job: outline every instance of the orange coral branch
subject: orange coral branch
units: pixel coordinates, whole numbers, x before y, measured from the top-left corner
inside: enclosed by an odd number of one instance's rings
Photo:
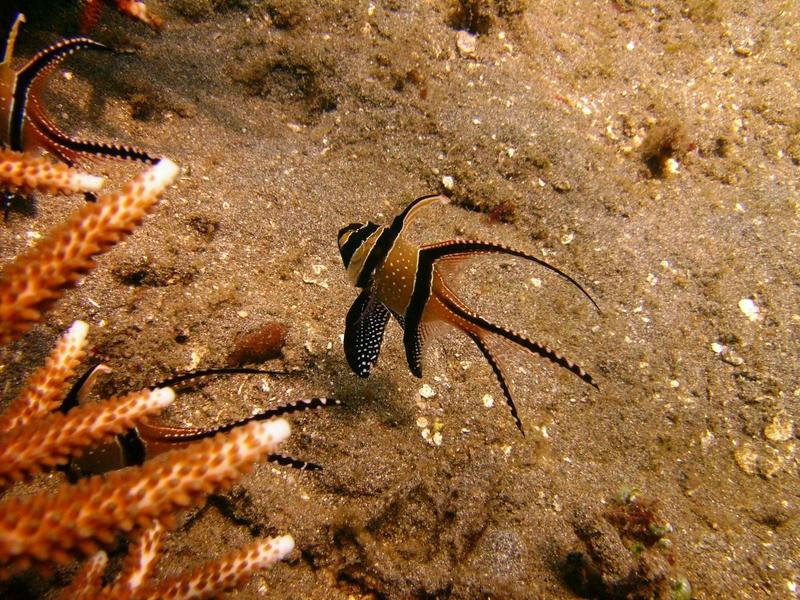
[[[46,467],[65,463],[68,456],[81,454],[85,447],[108,439],[129,429],[147,416],[156,414],[174,400],[174,392],[169,388],[135,392],[123,398],[116,398],[99,403],[76,407],[66,414],[56,413],[0,434],[0,486],[21,479]]]
[[[62,589],[58,597],[64,600],[91,600],[98,597],[102,589],[102,579],[108,560],[106,552],[101,550],[96,553],[85,562],[75,576],[70,584],[66,588]]]
[[[94,267],[93,257],[108,250],[132,231],[155,204],[167,186],[173,182],[178,173],[178,167],[169,159],[162,159],[159,163],[139,176],[120,191],[102,196],[96,204],[87,204],[73,215],[68,222],[58,227],[28,255],[18,258],[8,266],[0,277],[0,345],[6,344],[28,330],[34,322],[40,320],[44,309],[63,295],[64,288],[74,285],[80,276]]]
[[[149,12],[145,3],[141,0],[116,0],[116,4],[119,11],[128,15],[132,18],[140,21],[157,29],[163,25],[163,20],[155,14]]]
[[[145,3],[141,0],[105,0],[109,4],[115,3],[119,11],[127,15],[134,20],[138,20],[156,29],[160,29],[163,24],[163,20],[158,16],[149,12]],[[99,20],[101,11],[101,0],[81,0],[84,7],[80,20],[80,28],[82,33],[87,33],[93,29]]]
[[[157,521],[146,530],[140,531],[134,543],[130,548],[117,582],[104,592],[106,597],[117,598],[136,595],[136,592],[152,575],[166,529]]]
[[[67,332],[63,334],[45,365],[34,372],[28,380],[23,391],[0,418],[0,434],[23,425],[36,418],[46,415],[60,405],[66,390],[67,381],[72,375],[85,354],[84,349],[88,326],[84,321],[76,321]]]
[[[0,566],[0,577],[34,565],[55,562],[64,563],[76,554],[92,552],[113,542],[116,532],[132,530],[135,526],[148,527],[157,519],[166,518],[178,509],[201,501],[208,493],[227,488],[252,466],[255,461],[274,451],[289,434],[289,425],[284,419],[252,423],[226,436],[221,435],[184,449],[164,454],[136,469],[125,470],[86,479],[51,496],[41,494],[28,498],[12,498],[0,504]]]
[[[211,598],[220,593],[234,589],[241,585],[258,570],[263,569],[287,556],[294,549],[294,539],[289,535],[257,541],[222,558],[212,561],[189,573],[167,579],[158,586],[144,590],[136,596],[144,600],[182,600]]]
[[[21,153],[9,150],[0,150],[0,189],[14,193],[21,192],[27,195],[36,191],[52,194],[67,194],[83,192],[98,192],[104,184],[104,178],[90,175],[69,167],[62,163],[55,163],[43,157],[30,153]]]

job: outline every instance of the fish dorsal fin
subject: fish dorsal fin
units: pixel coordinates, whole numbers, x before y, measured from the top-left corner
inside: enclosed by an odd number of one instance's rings
[[[374,272],[382,263],[399,237],[403,235],[407,226],[423,208],[437,204],[450,202],[447,197],[440,195],[429,195],[418,198],[412,202],[399,214],[393,220],[390,226],[383,228],[365,259],[355,283],[356,287],[364,288],[368,287]]]
[[[15,43],[19,28],[26,20],[24,14],[18,13],[6,39],[3,57],[2,66],[6,66],[10,68]]]
[[[419,215],[420,211],[428,207],[438,204],[448,204],[450,199],[443,195],[428,195],[417,198],[412,202],[399,214],[395,217],[389,230],[396,231],[398,235],[402,235],[406,228],[410,223],[415,218]]]
[[[427,260],[434,262],[438,265],[458,263],[470,258],[487,254],[504,254],[528,260],[535,263],[556,274],[577,288],[592,304],[598,312],[602,312],[594,299],[581,284],[560,269],[522,250],[496,243],[477,240],[457,239],[423,245],[420,252],[425,255]]]

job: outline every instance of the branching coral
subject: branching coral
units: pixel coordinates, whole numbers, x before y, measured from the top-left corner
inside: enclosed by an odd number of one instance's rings
[[[151,600],[201,598],[210,597],[219,591],[223,582],[227,589],[238,587],[257,570],[263,569],[287,555],[294,547],[292,536],[282,536],[258,541],[217,560],[209,562],[185,575],[166,578],[158,584],[148,584],[165,529],[157,522],[153,527],[143,530],[136,540],[120,573],[114,582],[102,587],[102,577],[108,561],[106,553],[102,550],[93,555],[85,564],[70,586],[62,591],[60,597],[64,599],[113,598],[134,598]]]
[[[104,178],[90,175],[61,163],[56,163],[46,158],[30,153],[22,153],[9,150],[0,150],[0,190],[28,195],[34,192],[42,192],[50,194],[68,194],[82,192],[98,192],[104,184]]]
[[[47,568],[112,545],[118,533],[132,533],[136,541],[127,564],[118,580],[105,589],[99,583],[107,560],[103,552],[96,553],[82,569],[64,597],[201,598],[240,586],[252,573],[287,555],[294,547],[291,536],[262,540],[191,572],[149,585],[163,527],[174,524],[176,510],[202,502],[207,494],[227,489],[259,460],[273,453],[290,432],[287,421],[279,419],[265,422],[256,422],[185,448],[164,454],[138,467],[86,479],[75,485],[62,485],[55,494],[41,493],[28,497],[13,497],[0,503],[0,580],[32,566]],[[172,402],[175,394],[168,388],[140,391],[118,399],[77,407],[65,414],[51,413],[63,400],[65,384],[84,352],[87,324],[77,321],[57,344],[46,364],[33,375],[17,400],[0,419],[0,486],[24,479],[39,470],[61,464],[87,447],[140,423]]]
[[[18,258],[6,268],[0,277],[0,345],[8,343],[29,329],[33,323],[41,319],[43,310],[63,295],[63,290],[75,284],[80,276],[95,267],[93,257],[106,251],[129,234],[155,205],[163,191],[173,182],[179,171],[174,162],[163,159],[119,191],[102,196],[96,203],[86,204],[65,223],[57,228],[29,254]]]
[[[220,436],[189,448],[168,453],[149,461],[139,468],[119,471],[86,479],[75,485],[62,488],[56,495],[39,494],[30,498],[13,498],[0,504],[0,564],[4,565],[7,574],[32,566],[66,562],[75,555],[88,553],[112,544],[118,531],[129,532],[138,527],[148,527],[158,520],[171,524],[176,510],[201,502],[208,493],[226,489],[252,467],[255,462],[274,450],[289,435],[289,427],[285,419],[247,425],[227,436]]]
[[[262,540],[188,573],[150,583],[164,528],[175,524],[177,510],[203,502],[207,494],[227,489],[258,461],[271,455],[290,432],[286,420],[278,419],[252,423],[179,450],[165,453],[139,467],[85,479],[74,485],[62,484],[56,492],[13,497],[0,501],[0,580],[33,566],[45,570],[79,557],[93,554],[63,594],[69,598],[206,598],[240,586],[252,573],[287,555],[295,547],[291,535]],[[60,338],[46,364],[31,375],[19,395],[0,416],[0,487],[26,479],[41,470],[60,466],[89,447],[135,426],[144,425],[148,416],[158,413],[175,398],[169,387],[142,391],[98,403],[79,406],[64,414],[57,412],[67,394],[70,381],[84,355],[88,326],[79,320]],[[15,259],[0,276],[0,346],[11,342],[41,318],[43,311],[83,274],[94,267],[93,257],[107,250],[132,231],[178,174],[177,166],[166,158],[118,192],[103,196],[97,203],[85,205],[26,256]],[[111,547],[122,532],[134,539],[130,557],[116,580],[104,588],[102,584],[107,558],[102,548]],[[0,180],[0,186],[11,187],[7,180]]]
[[[114,3],[119,11],[133,19],[138,20],[156,29],[160,29],[163,24],[163,20],[158,16],[150,12],[143,0],[113,0]],[[81,0],[83,6],[83,10],[81,16],[81,30],[85,33],[93,29],[99,19],[104,0]],[[112,0],[106,0],[105,3],[112,4]]]

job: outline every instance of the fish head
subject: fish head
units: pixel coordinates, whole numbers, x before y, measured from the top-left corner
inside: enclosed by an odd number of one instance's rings
[[[365,224],[354,223],[342,228],[338,235],[338,244],[343,263],[349,278],[354,286],[358,280],[367,256],[385,227],[369,222]]]

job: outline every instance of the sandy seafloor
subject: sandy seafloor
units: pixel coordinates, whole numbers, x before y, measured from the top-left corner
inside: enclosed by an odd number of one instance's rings
[[[624,1],[364,2],[148,0],[168,23],[160,35],[107,9],[92,36],[128,53],[80,53],[53,75],[46,104],[58,124],[74,135],[141,146],[178,162],[183,175],[132,237],[98,260],[98,267],[26,336],[0,353],[3,402],[8,402],[65,328],[78,317],[90,323],[92,355],[115,369],[98,385],[96,397],[133,390],[188,369],[223,365],[238,336],[272,320],[290,327],[282,358],[266,366],[296,371],[291,378],[240,377],[215,381],[179,397],[167,415],[172,423],[212,426],[279,402],[322,395],[339,398],[344,406],[294,417],[287,452],[325,466],[318,474],[262,463],[228,493],[187,514],[167,541],[160,572],[167,574],[219,555],[258,536],[291,532],[298,546],[289,560],[255,577],[235,598],[576,598],[580,588],[565,566],[570,552],[593,554],[606,576],[608,598],[631,569],[647,580],[687,578],[696,598],[796,598],[800,587],[800,493],[798,447],[800,387],[800,203],[800,7],[795,1]],[[407,372],[397,323],[390,323],[378,366],[366,381],[350,374],[341,347],[344,317],[357,292],[345,278],[336,244],[338,228],[352,222],[386,222],[416,196],[445,191],[454,202],[425,212],[411,232],[419,242],[470,236],[515,245],[544,258],[584,283],[603,309],[600,315],[572,287],[532,264],[505,257],[483,257],[464,270],[457,289],[482,314],[552,346],[596,376],[599,392],[541,359],[518,352],[511,356],[513,391],[528,435],[517,432],[490,368],[465,336],[451,335],[429,345],[422,381]],[[5,263],[84,202],[82,196],[18,200],[0,231],[0,262]],[[656,505],[672,546],[636,547],[599,515],[614,510],[625,487]],[[31,15],[18,40],[18,61],[75,29],[75,3],[24,2]],[[69,569],[46,581],[34,576],[17,581],[12,593],[38,597],[69,580]],[[142,169],[137,163],[94,165],[114,190]],[[54,474],[36,485],[50,488],[60,479]],[[758,310],[744,314],[743,298]]]

